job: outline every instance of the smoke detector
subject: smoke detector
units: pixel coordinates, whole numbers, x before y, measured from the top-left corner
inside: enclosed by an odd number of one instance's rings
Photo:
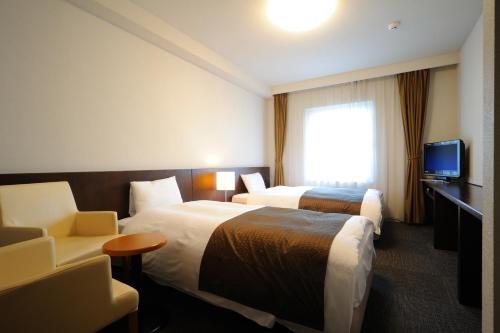
[[[387,28],[389,31],[393,31],[398,30],[401,24],[401,22],[399,21],[394,21],[390,23],[387,27]]]

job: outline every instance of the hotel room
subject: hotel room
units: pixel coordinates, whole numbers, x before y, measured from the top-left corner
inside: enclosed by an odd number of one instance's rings
[[[500,189],[500,127],[498,105],[496,20],[500,12],[491,0],[69,0],[0,0],[0,332],[353,332],[500,332],[500,289],[494,286],[499,279],[500,229],[494,226]]]

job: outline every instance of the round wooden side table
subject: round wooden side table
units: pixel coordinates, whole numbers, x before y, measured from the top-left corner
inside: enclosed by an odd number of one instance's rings
[[[102,247],[102,252],[111,256],[119,256],[123,258],[123,272],[125,282],[135,287],[139,287],[140,276],[142,272],[142,254],[161,248],[166,244],[167,240],[161,233],[138,233],[136,234],[131,234],[116,238],[113,239],[105,243]]]
[[[123,281],[137,289],[140,295],[139,308],[139,324],[141,332],[157,333],[166,325],[166,321],[162,318],[164,309],[157,306],[149,305],[143,298],[145,292],[141,286],[142,262],[142,254],[159,249],[165,245],[167,241],[165,237],[159,233],[139,233],[126,235],[111,240],[105,243],[102,247],[102,252],[111,256],[119,256],[123,258]],[[158,312],[159,322],[149,323],[151,327],[147,327],[147,323],[143,320],[148,312]]]

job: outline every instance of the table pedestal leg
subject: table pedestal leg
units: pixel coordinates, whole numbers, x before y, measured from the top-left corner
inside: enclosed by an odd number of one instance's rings
[[[124,281],[128,284],[139,290],[141,286],[140,285],[140,281],[142,270],[142,255],[138,255],[128,256],[123,257],[123,267]]]
[[[153,323],[153,327],[146,329],[144,319],[148,313],[145,312],[156,312],[160,311],[159,316],[163,315],[161,312],[164,309],[153,304],[148,304],[144,298],[146,291],[141,284],[142,266],[142,255],[127,256],[123,257],[123,266],[124,282],[135,288],[139,293],[140,298],[139,301],[139,323],[140,331],[151,333],[159,332],[166,324],[165,318],[161,318],[158,323]]]

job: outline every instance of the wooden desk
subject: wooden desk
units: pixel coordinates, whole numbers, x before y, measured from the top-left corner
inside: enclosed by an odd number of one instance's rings
[[[424,194],[426,210],[426,221],[434,224],[434,248],[444,250],[458,250],[458,268],[457,277],[459,302],[465,305],[480,306],[481,302],[482,256],[482,187],[466,183],[447,183],[423,181]]]

